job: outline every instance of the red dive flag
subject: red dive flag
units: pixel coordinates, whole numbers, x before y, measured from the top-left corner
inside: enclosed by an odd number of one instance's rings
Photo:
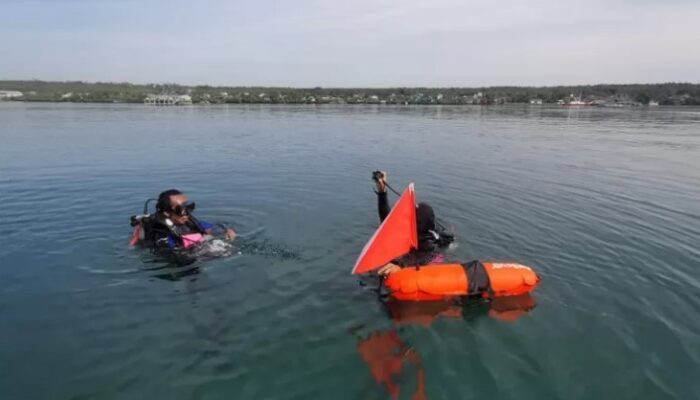
[[[353,274],[361,274],[379,268],[392,260],[409,252],[413,248],[417,248],[416,206],[414,188],[412,182],[403,193],[389,214],[363,249],[352,271]]]

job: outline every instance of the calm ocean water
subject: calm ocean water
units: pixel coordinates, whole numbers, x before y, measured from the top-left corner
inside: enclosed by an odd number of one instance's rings
[[[5,238],[0,249],[0,398],[11,399],[385,399],[396,393],[405,400],[417,393],[432,399],[691,399],[700,395],[700,108],[568,109],[553,107],[325,107],[278,106],[153,108],[137,105],[1,104],[0,109],[0,200]],[[378,223],[369,172],[385,168],[397,190],[414,181],[418,200],[431,202],[444,224],[454,229],[459,239],[448,255],[453,260],[489,259],[517,261],[534,267],[543,278],[529,311],[509,316],[481,304],[453,312],[427,313],[421,324],[401,319],[349,274],[355,258]],[[162,265],[142,250],[128,248],[128,216],[139,213],[145,200],[170,187],[182,188],[196,201],[199,218],[230,224],[240,233],[233,256],[197,263],[186,271]]]

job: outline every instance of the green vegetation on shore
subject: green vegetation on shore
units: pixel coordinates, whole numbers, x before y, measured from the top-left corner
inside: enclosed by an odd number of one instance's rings
[[[44,81],[0,81],[0,91],[21,91],[23,96],[10,98],[14,101],[87,102],[108,102],[141,103],[150,95],[188,95],[195,104],[243,103],[312,104],[332,103],[337,104],[478,104],[532,103],[549,103],[566,102],[574,96],[586,100],[628,105],[641,105],[657,102],[661,105],[700,105],[700,84],[680,83],[645,84],[609,84],[578,86],[534,87],[433,88],[313,88],[190,86],[171,84],[156,84],[142,85],[122,83],[48,82]]]

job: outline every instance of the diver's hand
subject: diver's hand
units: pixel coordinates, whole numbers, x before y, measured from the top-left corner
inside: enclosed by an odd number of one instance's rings
[[[227,228],[225,232],[225,238],[228,240],[233,240],[236,238],[236,234],[234,230],[230,228]]]
[[[381,172],[381,176],[376,180],[376,191],[380,193],[382,193],[386,192],[387,174],[385,171],[379,171]]]
[[[386,276],[402,269],[402,267],[396,264],[392,263],[389,263],[384,266],[380,268],[377,272],[379,275]]]

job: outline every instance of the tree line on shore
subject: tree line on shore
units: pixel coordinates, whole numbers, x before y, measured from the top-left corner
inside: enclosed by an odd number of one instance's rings
[[[190,86],[173,84],[89,83],[85,82],[13,81],[0,81],[0,91],[22,91],[22,96],[11,98],[15,101],[94,102],[142,103],[148,96],[157,95],[188,96],[194,104],[249,103],[301,104],[305,103],[362,104],[467,104],[544,103],[565,102],[574,97],[590,101],[608,99],[633,104],[648,104],[653,101],[661,105],[700,105],[700,84],[682,83],[636,84],[608,84],[573,86],[535,87],[524,87],[512,86],[469,88],[321,88],[245,87],[213,86]]]

